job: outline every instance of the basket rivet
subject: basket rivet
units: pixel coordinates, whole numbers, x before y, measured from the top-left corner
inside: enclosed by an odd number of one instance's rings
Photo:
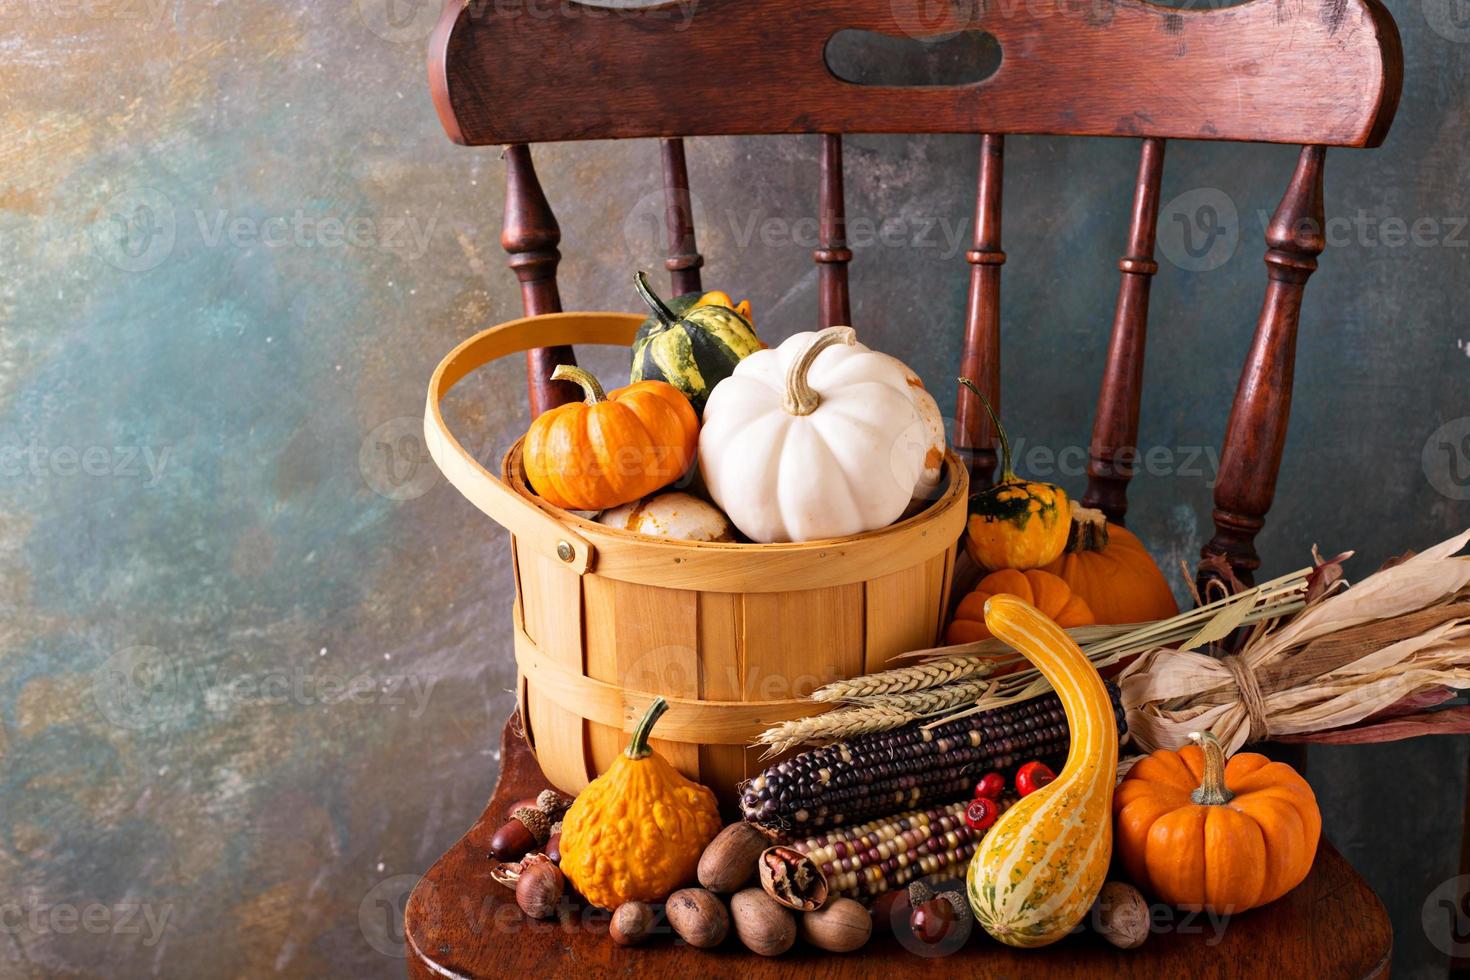
[[[558,541],[556,550],[557,556],[562,560],[566,562],[572,561],[575,556],[575,551],[572,545],[568,541]]]

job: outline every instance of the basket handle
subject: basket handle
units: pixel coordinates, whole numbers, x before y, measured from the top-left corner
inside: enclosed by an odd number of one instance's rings
[[[644,318],[632,313],[556,313],[519,319],[486,329],[458,345],[440,362],[430,381],[425,412],[425,439],[430,456],[452,486],[477,508],[512,533],[519,546],[555,559],[581,575],[590,569],[595,552],[589,542],[551,514],[510,487],[480,464],[449,430],[442,414],[442,400],[460,380],[491,361],[540,347],[583,344],[630,345]]]

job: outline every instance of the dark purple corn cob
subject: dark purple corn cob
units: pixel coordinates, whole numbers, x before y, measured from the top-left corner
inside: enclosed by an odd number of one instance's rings
[[[744,819],[796,830],[849,824],[901,811],[932,807],[969,796],[979,776],[1035,759],[1060,764],[1070,746],[1065,714],[1055,693],[1050,693],[974,715],[925,731],[920,721],[889,731],[868,734],[806,751],[765,770],[742,787],[741,803]],[[1121,737],[1127,731],[1117,685],[1107,683]]]

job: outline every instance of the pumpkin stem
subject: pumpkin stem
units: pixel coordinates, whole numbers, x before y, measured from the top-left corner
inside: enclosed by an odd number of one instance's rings
[[[1108,521],[1103,512],[1097,509],[1074,505],[1071,514],[1072,521],[1065,553],[1072,554],[1091,551],[1103,551],[1109,543]]]
[[[997,484],[1014,482],[1018,479],[1012,468],[1012,462],[1011,451],[1007,435],[997,415],[986,397],[971,379],[960,377],[959,382],[973,393],[982,403],[996,431],[1001,444],[1002,453],[1001,458],[1001,474]]]
[[[556,367],[550,377],[555,381],[569,381],[577,384],[584,390],[584,402],[589,405],[594,405],[606,400],[605,392],[596,378],[589,372],[577,366],[561,364]]]
[[[635,288],[641,297],[650,308],[653,314],[664,329],[678,324],[679,319],[666,304],[652,289],[644,272],[640,271],[635,272],[634,281]]]
[[[808,374],[818,354],[828,347],[840,344],[850,345],[856,343],[855,331],[849,326],[833,326],[820,331],[806,349],[791,363],[786,375],[783,407],[790,415],[803,416],[811,414],[820,404],[820,395],[808,384]]]
[[[1188,738],[1201,746],[1204,754],[1204,767],[1200,786],[1191,795],[1192,802],[1202,805],[1225,805],[1236,795],[1226,787],[1224,776],[1225,759],[1223,749],[1212,732],[1190,732]]]
[[[626,752],[628,758],[635,760],[648,756],[651,752],[648,742],[652,728],[657,721],[667,710],[669,706],[664,697],[655,698],[639,722],[634,731]]]

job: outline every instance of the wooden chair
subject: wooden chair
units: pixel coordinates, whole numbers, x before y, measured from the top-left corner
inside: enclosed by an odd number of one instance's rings
[[[970,287],[960,368],[999,406],[1004,139],[1016,133],[1139,139],[1140,158],[1111,338],[1093,427],[1085,502],[1124,522],[1138,423],[1160,186],[1168,138],[1299,144],[1301,154],[1266,234],[1267,290],[1229,416],[1215,498],[1214,533],[1203,554],[1224,556],[1243,581],[1260,565],[1254,542],[1272,502],[1290,409],[1295,343],[1304,288],[1324,247],[1323,178],[1326,146],[1367,147],[1380,144],[1395,113],[1403,62],[1396,26],[1380,0],[1258,0],[1220,10],[1170,10],[1137,0],[999,0],[929,8],[918,0],[699,0],[691,18],[673,4],[618,12],[517,0],[450,0],[431,40],[429,82],[441,121],[452,140],[470,146],[504,145],[507,179],[502,242],[520,284],[526,314],[558,312],[559,227],[534,171],[530,143],[613,138],[660,139],[673,293],[698,292],[702,279],[682,137],[808,133],[820,139],[818,327],[850,321],[842,162],[843,133],[978,133],[979,168],[973,247],[967,253]],[[869,86],[842,81],[827,67],[826,46],[841,29],[922,38],[963,30],[988,32],[999,44],[1003,59],[993,75],[974,84],[915,87]],[[419,975],[472,973],[490,952],[444,922],[448,890],[484,881],[470,857],[503,815],[493,800],[479,824],[434,870],[409,904],[410,970]],[[1351,945],[1349,961],[1330,961],[1358,974],[1386,971],[1387,935],[1380,904],[1329,845],[1316,871],[1350,880],[1369,946]],[[955,445],[969,458],[976,488],[990,484],[996,467],[995,435],[977,399],[959,391]],[[572,387],[547,380],[555,364],[573,362],[573,351],[561,346],[528,354],[527,377],[533,414],[578,396]],[[1312,972],[1312,956],[1329,956],[1304,919],[1275,937],[1302,954],[1272,966],[1283,975]],[[674,972],[714,969],[696,954],[688,960],[644,960],[644,968]],[[1031,956],[1028,967],[1068,975],[1060,960]],[[1134,961],[1138,969],[1171,971],[1183,961]],[[518,963],[542,962],[517,943]]]
[[[922,28],[918,0],[703,0],[685,26],[665,5],[634,15],[549,16],[532,0],[450,3],[431,41],[430,80],[435,105],[448,135],[462,145],[506,145],[507,193],[502,241],[520,283],[527,315],[561,310],[556,280],[560,231],[531,164],[530,142],[658,136],[661,140],[671,254],[666,261],[675,294],[700,290],[703,259],[695,245],[683,136],[812,133],[821,136],[818,327],[850,320],[843,198],[842,133],[980,133],[980,162],[962,367],[999,406],[1001,229],[1004,138],[1009,134],[1138,137],[1140,162],[1109,352],[1095,418],[1084,502],[1122,523],[1137,436],[1148,305],[1165,141],[1170,138],[1301,143],[1299,161],[1266,234],[1267,291],[1230,414],[1215,497],[1215,534],[1204,553],[1225,555],[1244,580],[1260,565],[1254,542],[1272,502],[1289,416],[1296,334],[1304,288],[1325,245],[1322,188],[1326,146],[1372,147],[1383,141],[1401,88],[1402,58],[1396,25],[1379,0],[1259,0],[1223,10],[1170,10],[1134,0],[1020,0]],[[834,77],[824,59],[825,44],[840,29],[925,37],[962,29],[991,33],[1007,56],[994,75],[975,85],[901,88],[854,85]],[[974,487],[987,486],[996,466],[995,435],[973,395],[959,391],[956,446],[971,455]],[[527,359],[533,413],[575,397],[573,387],[547,380],[555,364],[573,361],[570,349],[539,349]]]

